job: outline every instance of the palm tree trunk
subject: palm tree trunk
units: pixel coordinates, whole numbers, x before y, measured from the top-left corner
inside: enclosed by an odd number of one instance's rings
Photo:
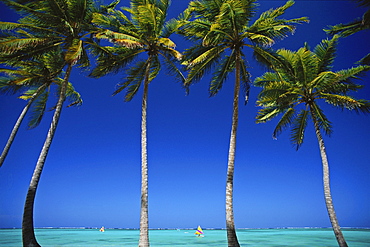
[[[42,86],[34,93],[31,99],[32,100],[29,100],[27,104],[22,111],[16,122],[10,135],[6,144],[0,157],[0,167],[1,167],[8,153],[13,142],[21,124],[30,107],[38,95],[45,87],[46,86]]]
[[[239,102],[240,80],[240,61],[237,55],[236,67],[234,92],[233,105],[232,126],[230,139],[228,159],[227,177],[226,186],[226,225],[227,231],[228,247],[240,247],[237,237],[235,228],[233,206],[233,189],[234,169],[235,157],[236,143],[236,139],[238,123],[238,108]]]
[[[13,142],[20,126],[23,120],[31,105],[33,101],[33,99],[29,101],[22,111],[16,123],[13,128],[12,132],[11,133],[6,144],[0,157],[0,167],[1,167],[6,157]]]
[[[141,168],[141,202],[140,223],[140,232],[139,247],[149,247],[148,214],[148,175],[147,152],[147,106],[148,86],[149,82],[150,62],[150,57],[149,59],[145,73],[144,86],[142,104],[142,112],[141,135],[141,157],[142,161]]]
[[[26,199],[23,216],[22,227],[22,232],[23,246],[26,247],[40,247],[36,239],[34,231],[33,217],[33,213],[34,203],[36,192],[41,175],[48,152],[55,133],[60,116],[63,104],[65,100],[66,96],[66,91],[69,77],[71,72],[72,66],[73,65],[69,64],[66,73],[61,89],[60,95],[57,104],[49,130],[42,149],[40,154],[31,180],[27,194]]]
[[[324,191],[325,201],[328,213],[332,226],[335,235],[339,246],[342,247],[348,247],[341,230],[335,212],[331,194],[330,185],[329,170],[329,166],[327,157],[324,143],[320,130],[319,125],[316,119],[314,114],[311,114],[313,118],[315,129],[316,135],[318,140],[320,151],[323,167],[323,177]]]

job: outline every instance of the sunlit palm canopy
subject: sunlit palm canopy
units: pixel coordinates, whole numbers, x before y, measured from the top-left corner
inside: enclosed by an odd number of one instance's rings
[[[45,53],[37,59],[31,60],[21,61],[15,64],[13,63],[8,63],[7,65],[0,69],[0,73],[4,75],[0,77],[0,93],[20,94],[19,98],[27,101],[32,99],[32,113],[28,124],[30,128],[36,127],[40,122],[47,108],[47,104],[52,86],[56,85],[57,94],[59,95],[59,91],[62,81],[64,60],[60,52],[48,52],[50,53]],[[69,82],[66,93],[67,99],[70,103],[69,107],[73,105],[75,106],[83,104],[79,93],[75,91],[71,83]]]
[[[89,60],[87,55],[86,48],[93,44],[92,35],[97,29],[91,24],[92,14],[97,11],[107,11],[110,6],[103,6],[99,9],[92,0],[53,0],[17,1],[3,0],[3,2],[16,11],[22,16],[17,23],[7,22],[0,22],[0,29],[2,33],[0,37],[0,45],[1,61],[7,61],[11,60],[18,61],[39,56],[46,52],[62,47],[64,59],[67,64],[78,64],[84,67],[89,66]]]
[[[356,19],[351,22],[343,24],[343,23],[332,26],[330,26],[326,29],[325,30],[328,34],[332,35],[339,34],[344,37],[346,37],[354,34],[361,31],[369,31],[370,27],[370,0],[357,0],[355,1],[359,2],[360,6],[367,7],[367,11],[363,14],[363,16]],[[360,63],[370,65],[370,53],[360,60]]]
[[[122,83],[118,84],[117,89],[114,94],[116,94],[126,89],[125,101],[130,101],[139,89],[141,84],[145,78],[145,69],[150,66],[149,82],[153,80],[160,71],[162,62],[165,64],[169,73],[177,77],[180,81],[184,80],[180,70],[176,67],[176,62],[181,59],[181,53],[175,49],[176,45],[169,37],[176,29],[178,23],[174,20],[166,21],[167,13],[170,1],[166,0],[148,0],[144,1],[132,0],[130,7],[123,7],[122,10],[115,10],[111,9],[107,14],[94,14],[93,22],[101,29],[96,38],[108,40],[116,46],[97,47],[94,53],[98,56],[97,60],[98,64],[91,74],[94,77],[100,77],[109,73],[116,73],[124,69],[126,70],[126,76]],[[127,65],[135,62],[135,65],[126,69]],[[148,55],[146,59],[144,55]]]
[[[319,105],[324,102],[338,108],[352,110],[359,112],[370,113],[370,102],[362,99],[355,99],[350,93],[355,92],[364,86],[352,82],[356,79],[365,71],[369,70],[370,66],[358,66],[337,71],[332,71],[332,65],[335,58],[336,47],[338,40],[338,36],[334,36],[331,40],[324,40],[311,51],[307,45],[294,52],[289,50],[283,49],[276,51],[282,58],[283,63],[275,67],[274,72],[267,72],[263,76],[256,78],[255,85],[263,88],[256,103],[262,107],[257,117],[257,123],[265,122],[279,115],[282,115],[273,133],[274,139],[286,128],[291,126],[291,141],[298,149],[303,142],[305,129],[309,118],[318,122],[320,129],[328,135],[332,133],[332,126],[330,122]]]
[[[255,14],[257,5],[257,1],[251,0],[205,0],[201,1],[192,1],[184,14],[180,33],[192,40],[199,42],[184,53],[185,58],[183,63],[188,66],[189,74],[185,85],[190,85],[192,82],[197,81],[214,66],[215,70],[210,87],[210,95],[213,96],[220,90],[229,73],[235,69],[236,60],[243,61],[240,63],[241,69],[241,80],[244,85],[245,93],[248,94],[249,82],[249,75],[247,71],[248,67],[243,49],[243,47],[248,47],[253,49],[255,58],[260,62],[264,64],[271,59],[273,51],[267,49],[278,39],[282,39],[289,33],[294,32],[296,24],[309,21],[306,17],[286,20],[279,18],[290,7],[294,4],[294,1],[289,1],[283,6],[263,12],[257,20],[250,24],[252,18]]]

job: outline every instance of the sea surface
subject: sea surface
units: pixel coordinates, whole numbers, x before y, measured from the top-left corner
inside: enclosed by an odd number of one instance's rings
[[[249,229],[237,230],[238,238],[241,246],[260,247],[285,247],[289,246],[302,247],[334,247],[338,246],[332,230],[328,228],[301,228],[299,229]],[[55,246],[89,246],[108,247],[115,246],[134,247],[138,246],[139,230],[107,229],[102,233],[97,229],[57,229],[35,229],[37,239],[40,245],[44,247]],[[194,234],[195,230],[184,230],[176,229],[174,230],[150,230],[149,234],[151,247],[161,247],[165,246],[182,247],[227,247],[226,230],[210,230],[204,229],[204,237],[196,237]],[[370,247],[370,229],[341,229],[349,246],[354,247]],[[22,246],[21,233],[21,229],[0,229],[0,245],[5,247]]]

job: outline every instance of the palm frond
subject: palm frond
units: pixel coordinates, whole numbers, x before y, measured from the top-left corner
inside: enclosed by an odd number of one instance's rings
[[[308,49],[304,47],[299,49],[296,53],[294,64],[295,75],[297,78],[297,82],[304,87],[315,78],[317,71],[318,62],[313,55],[312,51],[306,50]]]
[[[150,63],[150,71],[148,81],[149,79],[149,83],[156,78],[156,77],[159,73],[161,68],[161,64],[159,60],[158,56],[153,56]]]
[[[202,19],[195,19],[197,20],[189,21],[183,23],[178,32],[188,39],[194,41],[203,39],[208,33],[210,29],[212,24],[210,21]]]
[[[45,46],[46,42],[47,44],[49,40],[48,38],[40,38],[34,37],[32,38],[22,38],[2,39],[0,42],[0,52],[4,54],[1,55],[11,55],[15,53],[17,51],[21,51],[22,49],[29,48],[33,48],[39,46]]]
[[[265,84],[265,86],[259,94],[258,97],[259,98],[258,102],[259,105],[263,105],[267,103],[273,102],[277,105],[282,106],[290,105],[299,98],[299,93],[296,92],[292,90],[291,85],[285,81],[273,81],[273,83],[269,84]]]
[[[304,137],[304,133],[307,125],[307,121],[309,116],[309,112],[306,110],[302,109],[294,119],[293,122],[293,126],[291,130],[291,142],[296,145],[296,149],[298,150],[299,148],[303,143]]]
[[[331,40],[323,40],[320,44],[315,47],[313,51],[318,58],[319,60],[318,69],[318,73],[329,70],[332,68],[332,63],[333,63],[336,56],[336,48],[338,44],[338,42],[339,36],[335,35]]]
[[[330,35],[334,35],[338,34],[343,37],[347,37],[358,32],[369,28],[363,24],[363,20],[359,18],[355,20],[346,24],[339,24],[332,26],[328,26],[324,31]]]
[[[358,100],[352,97],[347,95],[329,94],[321,94],[321,95],[325,100],[328,103],[336,107],[338,107],[342,109],[355,110],[353,111],[358,112],[369,113],[370,107],[370,102],[366,100]]]
[[[282,6],[275,9],[271,9],[262,13],[258,19],[249,27],[245,30],[254,34],[252,37],[254,42],[265,46],[269,46],[273,44],[276,39],[281,39],[285,37],[290,33],[291,33],[296,29],[295,25],[303,23],[308,22],[308,18],[304,17],[287,20],[277,18],[285,13],[285,11],[293,5],[295,1],[289,0]]]
[[[286,59],[280,52],[281,50],[277,52],[272,49],[268,48],[264,48],[259,46],[252,46],[254,59],[262,66],[268,69],[277,69],[281,68],[287,71],[291,72],[293,69],[289,62]]]
[[[235,62],[236,58],[235,53],[234,51],[230,56],[225,56],[220,62],[217,66],[210,83],[210,87],[209,90],[210,96],[213,96],[217,94],[222,87],[223,84],[226,80],[228,75],[234,70],[235,66]]]
[[[83,44],[82,40],[78,39],[74,39],[71,44],[70,47],[68,47],[65,57],[66,62],[70,64],[75,65],[80,58],[83,52]]]
[[[295,114],[295,112],[294,108],[290,107],[291,108],[286,109],[283,115],[277,124],[273,132],[273,139],[277,139],[278,135],[280,135],[281,134],[283,130],[292,125]],[[279,109],[277,113],[279,113],[283,110]],[[268,117],[271,119],[273,116]],[[277,107],[276,109],[278,109]]]
[[[257,86],[258,87],[267,87],[269,85],[280,81],[280,79],[277,74],[277,73],[270,72],[266,72],[261,76],[254,79],[253,85]]]
[[[332,127],[331,123],[327,118],[320,107],[314,102],[311,105],[311,110],[312,108],[311,114],[313,114],[315,115],[311,118],[317,121],[318,121],[318,125],[320,129],[324,130],[325,134],[329,136],[332,134]]]
[[[160,54],[163,56],[166,67],[169,74],[175,77],[178,81],[182,83],[182,86],[185,82],[185,78],[183,74],[181,69],[178,66],[178,61],[181,60],[182,56],[179,52],[173,49],[170,49],[169,48],[161,50]]]
[[[242,60],[240,64],[241,78],[242,89],[244,97],[244,103],[245,105],[248,103],[249,99],[250,85],[251,81],[250,78],[250,74],[247,69],[246,59],[244,59],[244,54],[242,54],[243,59]]]
[[[188,76],[185,82],[186,86],[190,85],[193,81],[197,81],[215,65],[219,60],[221,55],[225,48],[219,47],[210,47],[196,46],[192,48],[185,51],[185,63],[188,67],[189,71]],[[187,53],[192,55],[188,56],[192,59],[188,64],[186,57]],[[198,56],[193,59],[194,55]],[[195,51],[192,54],[191,51]]]
[[[159,44],[163,46],[171,48],[175,48],[176,46],[176,45],[171,39],[167,38],[159,38],[158,41]]]
[[[66,96],[67,100],[71,103],[66,107],[77,106],[78,106],[82,105],[83,101],[80,94],[76,91],[75,90],[72,84],[72,83],[69,82],[67,88],[66,92]]]
[[[111,30],[103,30],[103,31],[97,34],[96,33],[96,38],[101,39],[106,39],[113,43],[129,48],[139,48],[143,47],[143,42],[142,44],[141,40],[134,36],[123,33],[110,31]]]
[[[256,117],[256,123],[264,123],[270,120],[274,117],[281,113],[280,112],[278,108],[273,106],[272,107],[268,107],[260,109],[259,109],[258,113]]]
[[[308,83],[307,87],[310,88],[315,88],[319,91],[327,91],[339,84],[338,83],[339,74],[336,73],[331,71],[326,71],[319,73],[312,81]]]
[[[97,65],[92,71],[89,76],[99,78],[105,75],[112,73],[118,73],[122,69],[123,69],[137,57],[142,51],[141,49],[131,49],[124,47],[104,47],[96,46],[94,50],[94,54],[98,54],[97,61]]]
[[[215,55],[219,54],[220,48],[216,46],[215,46],[208,49],[203,53],[201,54],[193,60],[189,62],[188,66],[190,66],[191,67],[200,63],[202,63],[207,60],[211,57],[215,56]]]
[[[44,115],[46,107],[46,104],[49,96],[49,92],[46,90],[45,90],[40,94],[39,94],[35,100],[32,105],[32,112],[28,125],[29,128],[32,129],[38,126],[40,123]],[[27,92],[26,91],[25,95],[30,94],[34,95],[32,94],[36,93],[32,90]]]
[[[345,69],[335,72],[339,75],[338,80],[339,81],[349,83],[354,79],[357,79],[363,75],[363,73],[370,70],[370,66],[366,65],[361,65],[347,69]]]
[[[144,79],[145,73],[144,74],[147,65],[147,61],[139,61],[136,65],[130,68],[126,71],[127,76],[123,83],[118,83],[116,91],[112,94],[114,95],[118,94],[120,92],[125,89],[127,89],[126,95],[125,96],[125,100],[126,102],[131,101],[131,100],[137,92],[139,90],[140,86]]]
[[[364,65],[370,65],[370,53],[369,53],[365,56],[359,61],[357,63]]]
[[[0,77],[0,93],[5,94],[13,94],[17,93],[22,90],[24,90],[24,86],[23,85],[15,84],[11,82],[14,79],[9,79],[9,77]]]
[[[166,22],[161,34],[159,35],[162,37],[167,38],[172,34],[178,32],[181,27],[184,23],[184,20],[179,19],[182,17],[177,17],[179,18],[174,18]]]

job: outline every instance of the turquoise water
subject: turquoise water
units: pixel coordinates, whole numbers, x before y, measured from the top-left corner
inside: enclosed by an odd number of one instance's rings
[[[44,247],[63,246],[97,246],[101,247],[110,246],[134,247],[138,246],[139,230],[128,230],[108,229],[104,232],[101,232],[97,229],[36,229],[36,234],[39,244]],[[237,231],[238,238],[241,246],[260,247],[285,247],[289,246],[302,247],[336,247],[337,245],[334,235],[331,229],[247,229]],[[195,230],[150,230],[150,243],[151,247],[169,246],[182,247],[227,247],[226,230],[204,230],[205,235],[203,238],[199,238],[194,235]],[[348,245],[352,247],[370,247],[370,229],[342,229]],[[12,247],[14,246],[21,247],[21,229],[0,229],[0,246]]]

